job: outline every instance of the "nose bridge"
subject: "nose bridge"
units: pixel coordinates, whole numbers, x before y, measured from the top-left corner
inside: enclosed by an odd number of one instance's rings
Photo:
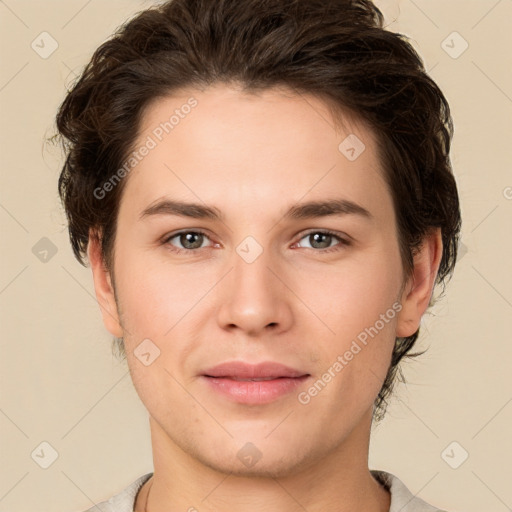
[[[252,309],[260,309],[262,312],[265,305],[275,302],[277,290],[276,289],[275,276],[270,268],[277,263],[272,258],[270,249],[261,245],[252,237],[247,237],[236,249],[236,254],[233,255],[233,297],[236,297]]]
[[[252,237],[248,237],[236,247],[235,253],[233,256],[233,273],[234,285],[242,291],[251,291],[250,295],[255,296],[264,291],[269,297],[273,296],[275,292],[271,280],[276,278],[269,268],[276,265],[275,258],[272,258],[270,248],[264,247]]]

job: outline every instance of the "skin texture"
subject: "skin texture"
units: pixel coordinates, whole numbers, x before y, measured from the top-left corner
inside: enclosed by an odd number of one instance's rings
[[[273,510],[318,512],[322,510],[388,512],[390,496],[371,476],[367,462],[373,404],[389,367],[395,336],[408,336],[416,331],[430,299],[442,251],[441,232],[434,229],[415,258],[415,272],[406,284],[403,280],[392,199],[383,179],[372,131],[347,115],[343,120],[345,130],[337,129],[326,105],[318,98],[273,88],[257,95],[241,93],[237,87],[220,84],[201,91],[192,89],[155,101],[144,111],[136,147],[192,95],[199,104],[130,172],[119,210],[114,266],[115,287],[102,262],[97,239],[91,231],[88,255],[105,326],[113,336],[124,337],[128,363],[135,388],[149,413],[155,474],[139,493],[136,510],[143,510],[147,497],[150,512],[195,510],[251,512]],[[206,368],[232,359],[249,362],[276,361],[310,374],[315,382],[347,351],[358,334],[374,324],[399,299],[402,308],[307,405],[299,403],[296,391],[265,405],[234,404],[210,389],[199,376]],[[312,219],[284,219],[285,212],[292,204],[340,198],[352,200],[371,212],[372,221],[357,215],[324,216]],[[214,206],[224,213],[224,221],[163,215],[140,217],[142,210],[164,197]],[[160,356],[146,367],[133,353],[143,339],[149,339],[160,349]],[[365,150],[352,162],[337,147],[351,133],[365,143]],[[264,251],[250,264],[235,249],[250,235]],[[186,249],[183,237],[167,238],[183,229],[205,231],[208,235],[196,242],[197,249]],[[236,455],[250,441],[262,454],[257,463],[247,468]],[[319,244],[310,234],[327,229],[353,241],[348,247],[332,236]],[[172,247],[188,252],[177,255]],[[324,247],[337,249],[326,254]]]

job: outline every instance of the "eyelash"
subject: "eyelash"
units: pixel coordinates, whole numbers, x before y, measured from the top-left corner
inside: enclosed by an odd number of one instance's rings
[[[319,233],[332,236],[337,239],[340,243],[332,247],[323,249],[307,248],[313,250],[315,252],[323,254],[338,251],[343,248],[351,245],[350,241],[341,237],[335,232],[328,230],[313,230],[306,233],[304,233],[298,241],[310,235]],[[161,244],[168,246],[171,251],[177,254],[180,254],[196,252],[201,249],[205,249],[206,247],[194,249],[184,249],[178,248],[170,244],[170,240],[180,235],[189,233],[200,234],[208,238],[209,238],[207,233],[199,229],[195,230],[186,230],[174,233],[164,238]]]

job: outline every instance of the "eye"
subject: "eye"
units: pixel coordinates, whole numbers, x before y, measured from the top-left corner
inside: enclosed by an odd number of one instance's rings
[[[204,244],[209,238],[207,234],[200,230],[184,231],[172,234],[166,237],[161,243],[167,246],[172,251],[179,254],[186,253],[190,253],[209,246]],[[340,250],[345,246],[351,245],[350,241],[343,238],[335,232],[324,230],[316,230],[305,234],[295,245],[303,248],[301,240],[308,240],[310,246],[304,248],[316,250],[316,252],[325,253]],[[182,247],[176,247],[177,242]],[[339,242],[333,245],[332,242]],[[172,242],[175,238],[176,242]]]
[[[198,230],[196,231],[184,231],[172,234],[164,239],[162,243],[169,246],[171,250],[178,253],[191,252],[198,249],[204,248],[203,243],[208,238],[207,234]],[[183,247],[176,247],[171,241],[175,239]]]
[[[309,249],[320,249],[315,252],[322,252],[322,253],[340,250],[344,246],[349,246],[351,243],[334,232],[326,230],[322,230],[318,231],[311,231],[301,238],[298,244],[303,240],[307,239],[310,243],[310,247],[305,247]],[[332,246],[331,243],[337,240],[339,243]]]

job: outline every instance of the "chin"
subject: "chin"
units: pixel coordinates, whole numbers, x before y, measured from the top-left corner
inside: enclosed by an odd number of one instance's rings
[[[235,439],[223,444],[217,443],[215,452],[211,452],[212,444],[206,446],[194,445],[193,449],[189,454],[201,463],[215,471],[236,476],[251,478],[257,477],[266,478],[281,478],[291,476],[301,472],[309,465],[314,463],[314,457],[312,453],[307,453],[304,446],[285,445],[281,442],[277,443],[263,440],[246,441]],[[253,439],[248,435],[244,439]]]
[[[270,459],[264,460],[264,456],[252,465],[247,465],[240,461],[238,457],[234,460],[225,460],[221,461],[204,459],[200,461],[205,465],[218,472],[244,478],[284,478],[299,473],[305,466],[304,460],[300,461],[280,458],[274,453]]]

